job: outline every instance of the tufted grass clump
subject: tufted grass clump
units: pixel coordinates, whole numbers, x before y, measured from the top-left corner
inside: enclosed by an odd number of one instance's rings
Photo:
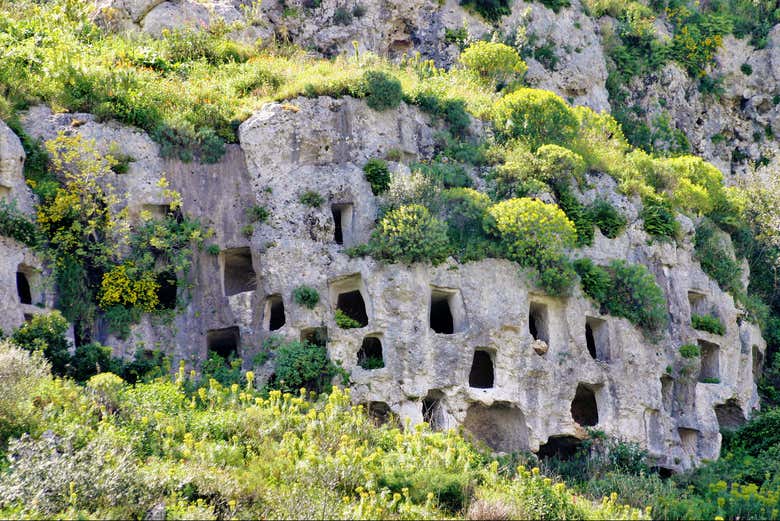
[[[317,208],[321,206],[324,202],[324,197],[317,192],[309,190],[303,193],[299,198],[300,203],[313,208]]]
[[[320,299],[319,293],[316,289],[309,286],[302,285],[294,289],[292,295],[293,295],[293,299],[296,303],[309,309],[312,309],[316,306]]]
[[[695,329],[718,335],[724,335],[726,329],[724,324],[716,317],[711,315],[705,315],[691,314],[691,326]]]
[[[681,357],[688,359],[696,358],[700,356],[701,351],[698,345],[694,344],[684,344],[679,347],[679,352]]]
[[[402,86],[400,81],[383,71],[366,71],[363,76],[363,80],[362,88],[365,94],[365,99],[368,106],[374,110],[381,111],[397,108],[401,103],[403,96]]]

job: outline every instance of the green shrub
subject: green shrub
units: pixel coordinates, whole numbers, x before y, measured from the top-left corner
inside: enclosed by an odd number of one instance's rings
[[[612,283],[610,273],[602,267],[594,264],[591,259],[585,258],[574,261],[574,268],[579,276],[583,290],[591,299],[600,304],[607,300]]]
[[[299,305],[312,309],[316,306],[319,301],[319,294],[316,289],[308,286],[299,286],[293,290],[293,300]]]
[[[612,239],[616,238],[624,229],[627,223],[626,218],[613,206],[605,200],[600,199],[593,202],[588,209],[593,222],[605,237]]]
[[[358,328],[362,327],[360,323],[356,320],[347,315],[345,312],[340,309],[336,309],[334,316],[334,319],[338,327],[344,329],[351,329]]]
[[[471,179],[466,172],[463,166],[455,163],[447,162],[440,162],[436,161],[431,163],[415,163],[410,165],[410,169],[418,171],[429,177],[435,182],[440,184],[445,188],[452,188],[469,187],[473,184]]]
[[[648,234],[657,239],[664,240],[674,240],[679,237],[680,231],[680,227],[679,223],[676,219],[675,214],[667,202],[645,200],[640,216],[643,220],[643,228]]]
[[[374,110],[381,111],[397,108],[401,103],[403,96],[403,92],[401,84],[397,79],[384,72],[378,71],[366,71],[363,75],[363,88],[367,105]]]
[[[581,246],[592,245],[594,237],[593,221],[592,215],[588,208],[579,201],[570,189],[568,185],[563,185],[560,189],[556,190],[559,204],[560,207],[566,215],[574,224],[577,236],[576,245]]]
[[[21,243],[34,248],[38,242],[38,230],[36,225],[25,216],[16,208],[15,201],[9,203],[4,200],[0,200],[0,235],[11,238]]]
[[[717,335],[721,335],[725,334],[725,326],[718,318],[710,315],[702,315],[692,314],[691,319],[691,324],[694,329],[700,330],[712,333]]]
[[[741,279],[742,267],[734,258],[734,253],[727,236],[710,220],[704,219],[696,228],[696,233],[694,241],[695,259],[699,261],[703,271],[710,277],[716,281],[723,290],[735,294],[741,293],[742,283]]]
[[[561,8],[565,8],[571,6],[570,0],[540,0],[541,3],[552,10],[557,14]]]
[[[21,436],[25,432],[30,433],[34,432],[33,427],[41,420],[41,416],[33,403],[40,385],[51,379],[50,366],[39,351],[31,351],[22,349],[5,339],[0,339],[0,454],[3,454],[8,438]]]
[[[582,156],[564,147],[554,144],[547,144],[539,147],[534,154],[534,165],[537,178],[555,187],[560,187],[564,185],[569,185],[574,182],[581,186],[584,181],[584,175],[586,171],[586,165]]]
[[[459,60],[467,69],[473,71],[483,80],[495,85],[501,86],[511,83],[522,76],[528,68],[515,49],[504,44],[484,41],[477,41],[472,44],[461,53]]]
[[[112,356],[112,349],[93,341],[92,343],[76,346],[75,353],[70,362],[68,369],[68,375],[77,381],[84,382],[94,375],[103,372],[121,373],[122,369],[122,360]]]
[[[264,206],[258,205],[254,205],[247,209],[247,217],[250,221],[254,222],[265,223],[270,216],[270,211]]]
[[[460,4],[474,10],[487,20],[491,22],[496,22],[503,16],[510,14],[509,0],[460,0]]]
[[[747,63],[743,63],[740,67],[741,72],[747,76],[749,76],[752,74],[753,70],[751,65]]]
[[[630,264],[622,260],[615,260],[610,263],[609,268],[612,278],[611,288],[604,303],[610,314],[625,318],[649,332],[658,332],[668,324],[668,315],[666,307],[666,301],[663,290],[658,286],[653,275],[642,264]]]
[[[300,203],[310,207],[315,208],[319,207],[324,203],[324,199],[319,193],[312,191],[307,191],[301,195],[299,199]]]
[[[720,383],[720,379],[716,377],[706,377],[699,380],[703,383],[715,384],[719,384]]]
[[[67,321],[60,312],[55,310],[47,314],[36,314],[27,322],[14,332],[11,338],[15,344],[29,351],[41,351],[52,366],[52,371],[59,376],[66,375],[67,365],[70,360],[70,343],[66,336],[69,326]]]
[[[700,356],[700,349],[698,345],[694,344],[684,344],[679,347],[679,352],[682,357],[687,359],[696,358]]]
[[[351,11],[345,7],[340,6],[335,9],[333,17],[333,23],[337,25],[342,25],[344,26],[352,24],[353,16]]]
[[[390,173],[388,167],[387,162],[378,158],[372,158],[367,161],[363,168],[366,180],[368,181],[371,186],[372,192],[374,195],[378,195],[386,191],[390,183]]]
[[[374,257],[392,262],[414,263],[428,261],[435,265],[444,261],[451,251],[447,233],[447,225],[432,216],[427,208],[413,204],[400,207],[391,211],[380,221],[372,236],[370,243],[371,252]]]
[[[274,377],[270,384],[271,388],[297,393],[302,388],[319,393],[329,388],[330,381],[336,374],[336,368],[328,358],[326,349],[320,346],[312,345],[307,342],[292,341],[282,344],[275,349],[275,356]]]
[[[562,99],[551,92],[526,88],[520,88],[497,101],[492,112],[492,120],[499,133],[505,138],[518,138],[524,140],[533,151],[545,144],[556,144],[564,146],[569,143],[576,137],[579,127],[579,123],[575,115]]]
[[[554,296],[564,296],[570,294],[571,289],[576,281],[577,275],[572,263],[565,255],[560,254],[543,259],[537,266],[539,286],[548,294]]]
[[[575,246],[576,234],[574,226],[561,209],[554,205],[527,198],[517,198],[498,203],[488,208],[488,213],[491,218],[486,221],[487,230],[501,240],[502,250],[506,258],[513,260],[524,266],[533,266],[546,259],[556,258],[569,248]]]
[[[451,188],[442,192],[442,219],[447,223],[449,240],[461,261],[481,259],[488,255],[490,245],[489,240],[484,230],[483,222],[491,200],[485,194],[469,188]]]
[[[201,368],[202,382],[208,382],[210,378],[225,386],[241,383],[243,379],[241,370],[242,360],[231,354],[226,358],[214,351],[208,350],[207,359],[202,363]]]

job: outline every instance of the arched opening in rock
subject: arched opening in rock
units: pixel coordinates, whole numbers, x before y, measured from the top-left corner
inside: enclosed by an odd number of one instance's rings
[[[175,309],[177,305],[177,277],[173,271],[166,271],[157,275],[156,280],[158,284],[157,294],[159,302],[159,308],[164,309]]]
[[[432,292],[430,306],[430,326],[433,331],[440,334],[454,334],[454,322],[450,306],[450,295],[442,292]]]
[[[266,301],[265,314],[266,329],[273,331],[280,329],[285,325],[286,321],[284,304],[281,295],[276,294],[268,297]]]
[[[495,404],[489,407],[475,402],[468,408],[463,425],[466,430],[493,450],[499,452],[514,452],[528,449],[528,432],[524,414],[520,409],[503,404]]]
[[[555,435],[548,438],[547,442],[541,445],[536,455],[540,458],[556,458],[560,460],[568,460],[574,457],[582,447],[582,440],[572,436],[566,435]]]
[[[657,466],[653,466],[655,467],[650,467],[650,471],[656,473],[659,477],[663,479],[667,479],[671,477],[675,473],[672,469],[665,467]]]
[[[21,304],[32,304],[32,295],[30,283],[28,279],[27,274],[21,271],[17,271],[16,276],[16,281],[17,293],[19,300]]]
[[[387,403],[379,401],[371,401],[365,404],[365,408],[368,415],[376,424],[380,425],[388,423],[392,416],[392,411]]]
[[[368,370],[381,368],[385,367],[383,356],[382,345],[381,341],[378,337],[372,336],[368,336],[363,339],[360,349],[357,354],[357,362],[360,367]]]
[[[253,267],[251,251],[248,247],[226,249],[222,254],[224,296],[231,296],[240,293],[254,290],[257,284],[255,271]]]
[[[494,385],[494,373],[493,360],[489,352],[482,350],[475,350],[473,360],[469,376],[469,386],[475,388],[492,388]]]
[[[536,302],[531,302],[529,308],[529,315],[528,322],[529,332],[534,339],[543,341],[549,344],[548,306],[544,304]]]
[[[301,330],[301,334],[300,336],[301,342],[320,347],[326,347],[327,343],[327,327],[320,327],[306,328]]]
[[[669,376],[662,376],[660,379],[661,385],[662,408],[667,412],[671,414],[673,405],[673,392],[674,380]]]
[[[597,402],[595,393],[593,389],[585,384],[579,383],[576,390],[574,399],[571,404],[571,414],[574,421],[582,426],[594,426],[598,424],[599,419]]]
[[[439,391],[429,391],[429,392],[422,402],[422,413],[423,421],[429,424],[430,428],[435,431],[442,430],[445,426],[443,405],[441,403],[444,395]]]
[[[208,351],[214,352],[226,360],[238,357],[238,349],[240,342],[240,332],[237,326],[207,331],[206,338]]]
[[[342,204],[335,204],[330,207],[334,222],[334,242],[339,245],[351,243],[352,233],[353,211],[353,205],[349,203]]]
[[[743,413],[742,409],[737,401],[733,399],[729,399],[725,403],[717,405],[714,407],[720,430],[733,430],[739,427],[745,423],[746,419]]]
[[[679,428],[678,432],[684,452],[690,457],[695,458],[698,453],[698,444],[699,430],[684,428]]]
[[[368,323],[368,318],[365,303],[360,290],[360,289],[338,294],[337,308],[350,318],[356,321],[360,327],[365,327]]]
[[[601,361],[609,361],[609,338],[607,321],[593,317],[586,317],[586,344],[588,352],[592,358]]]
[[[718,383],[720,377],[719,368],[719,346],[716,344],[702,340],[698,341],[701,353],[701,368],[699,376],[699,381],[701,382]]]

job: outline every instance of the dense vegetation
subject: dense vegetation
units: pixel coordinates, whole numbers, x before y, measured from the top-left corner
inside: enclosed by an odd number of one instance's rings
[[[369,53],[323,61],[287,45],[260,49],[228,41],[229,26],[130,39],[104,32],[90,20],[83,1],[0,2],[0,115],[20,135],[28,156],[24,175],[40,200],[35,223],[7,204],[0,205],[0,233],[39,249],[53,267],[63,315],[75,324],[80,346],[74,352],[64,337],[67,321],[57,314],[35,318],[0,345],[0,513],[4,517],[141,517],[162,507],[167,517],[299,517],[321,511],[337,517],[517,517],[615,518],[643,515],[617,506],[613,493],[658,517],[777,518],[779,421],[773,409],[726,438],[722,460],[666,482],[651,471],[641,449],[592,434],[593,443],[571,461],[546,460],[543,471],[566,478],[573,490],[540,475],[533,455],[511,455],[497,461],[455,434],[375,425],[363,410],[350,408],[348,392],[336,389],[329,395],[296,394],[299,386],[318,393],[343,372],[328,360],[326,349],[306,343],[270,341],[257,362],[273,357],[276,373],[262,389],[237,360],[224,360],[213,352],[197,373],[165,377],[171,371],[161,356],[122,361],[91,339],[96,322],[105,318],[120,336],[145,312],[169,318],[186,295],[191,255],[209,233],[179,210],[180,196],[161,183],[170,204],[165,216],[142,215],[140,223],[108,210],[122,201],[100,180],[125,171],[130,158],[98,154],[90,142],[64,135],[48,143],[36,143],[20,129],[19,112],[40,101],[60,110],[85,111],[147,130],[165,154],[185,160],[218,161],[243,118],[266,101],[325,95],[362,97],[373,110],[390,110],[405,101],[437,117],[444,126],[432,160],[411,164],[411,176],[394,176],[388,164],[402,157],[372,158],[363,169],[382,208],[372,240],[349,251],[392,262],[467,262],[489,257],[509,259],[550,295],[568,295],[579,287],[605,311],[640,325],[650,335],[662,335],[668,320],[663,294],[646,266],[618,261],[602,266],[576,256],[577,248],[594,243],[596,226],[608,239],[619,237],[628,223],[618,209],[602,199],[587,205],[579,200],[593,173],[612,175],[622,194],[640,197],[642,226],[650,241],[680,241],[679,212],[696,222],[695,251],[702,268],[760,324],[769,343],[766,377],[760,388],[770,403],[780,401],[780,293],[774,268],[780,258],[780,241],[772,227],[780,191],[759,183],[748,189],[726,188],[719,170],[698,158],[684,155],[687,143],[667,125],[645,130],[617,107],[616,117],[572,107],[556,95],[522,86],[525,65],[513,45],[482,41],[466,47],[459,64],[446,71],[414,56],[394,65]],[[723,0],[700,10],[678,3],[588,2],[593,15],[609,14],[620,20],[611,53],[610,91],[617,101],[630,79],[673,59],[697,76],[706,70],[721,36],[732,30],[761,44],[776,12],[761,0],[751,12],[742,0]],[[660,10],[675,28],[671,42],[662,45],[652,38],[649,25]],[[461,1],[492,21],[507,13],[506,1]],[[495,137],[480,141],[468,132],[472,115],[494,125]],[[296,304],[314,309],[320,300],[316,290],[302,286],[293,293]],[[698,316],[693,326],[720,335],[723,325],[714,317]],[[322,195],[308,190],[299,199],[311,208],[323,204]],[[740,258],[750,261],[751,287],[742,287]],[[268,220],[268,210],[260,206],[251,209],[253,223]],[[680,346],[684,359],[701,356],[697,345]],[[342,313],[335,318],[341,328],[360,324]],[[557,10],[568,2],[548,0],[543,3]]]

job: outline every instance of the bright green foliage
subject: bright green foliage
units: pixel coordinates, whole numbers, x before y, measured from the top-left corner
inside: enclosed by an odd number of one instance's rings
[[[612,282],[610,274],[607,270],[600,266],[594,264],[590,258],[577,259],[574,263],[574,267],[580,279],[583,290],[591,299],[598,303],[606,302],[610,291]]]
[[[96,342],[76,346],[74,355],[70,361],[68,369],[68,376],[77,381],[83,382],[88,380],[92,376],[102,372],[121,372],[123,364],[122,360],[112,356],[112,351],[110,347],[104,346]]]
[[[411,263],[428,261],[435,265],[444,261],[451,251],[447,233],[447,225],[432,216],[427,208],[415,204],[411,204],[392,210],[381,220],[373,234],[370,242],[372,255],[377,258],[395,262]]]
[[[263,223],[267,222],[270,216],[270,212],[265,206],[259,205],[254,205],[247,209],[247,216],[250,221],[254,222]]]
[[[344,329],[349,329],[360,328],[361,324],[356,320],[349,316],[343,311],[340,309],[336,309],[334,316],[334,319],[338,327]]]
[[[733,294],[738,294],[742,292],[742,283],[741,279],[742,269],[741,265],[734,257],[734,252],[729,239],[724,233],[720,231],[714,223],[705,219],[696,228],[696,233],[694,243],[696,260],[700,263],[703,271],[717,282],[722,289]]]
[[[431,178],[434,182],[439,183],[445,188],[451,188],[468,187],[472,185],[472,181],[461,164],[449,162],[441,162],[438,161],[430,163],[415,163],[409,166],[413,170],[418,171]]]
[[[696,358],[700,356],[700,349],[698,345],[694,344],[684,344],[679,347],[679,352],[682,357],[687,359]]]
[[[664,240],[674,240],[680,235],[680,226],[670,205],[662,201],[645,200],[640,215],[643,220],[643,228],[648,234],[657,239]]]
[[[574,183],[578,185],[582,185],[584,181],[584,175],[586,171],[586,164],[582,157],[578,154],[564,147],[554,144],[547,144],[538,148],[534,155],[534,167],[537,172],[537,178],[551,185],[556,186]]]
[[[620,235],[627,223],[626,218],[613,206],[606,201],[600,199],[595,201],[589,208],[589,212],[594,225],[599,227],[602,234],[608,238],[613,239]]]
[[[303,204],[310,207],[315,208],[319,207],[324,203],[324,198],[319,193],[312,191],[306,191],[300,196],[299,201]]]
[[[387,162],[378,158],[370,158],[364,166],[363,169],[366,179],[371,186],[374,195],[378,195],[386,191],[390,183],[390,173],[388,167]]]
[[[709,214],[724,197],[723,190],[723,177],[720,171],[710,163],[704,161],[700,158],[691,156],[684,156],[676,158],[671,158],[664,161],[665,166],[669,167],[672,178],[665,181],[665,185],[669,193],[672,204],[690,213]]]
[[[460,0],[460,4],[473,9],[481,15],[487,20],[491,22],[497,22],[503,16],[510,14],[509,0]]]
[[[0,339],[0,454],[2,454],[9,438],[20,436],[26,432],[32,432],[40,420],[40,411],[35,408],[34,401],[39,387],[50,379],[50,367],[40,351],[34,350],[20,349],[7,339]]]
[[[292,295],[296,304],[312,309],[316,306],[320,299],[319,294],[315,288],[303,285],[294,289]]]
[[[604,303],[610,314],[626,318],[646,331],[656,333],[663,329],[668,324],[668,315],[666,307],[666,301],[663,290],[658,286],[653,275],[642,264],[630,264],[622,260],[614,260],[609,264],[612,280],[611,288]]]
[[[577,236],[576,245],[581,246],[592,245],[594,237],[593,220],[588,207],[581,203],[573,193],[568,185],[561,185],[557,191],[557,196],[560,208],[574,224]]]
[[[490,205],[490,200],[487,195],[469,188],[451,188],[442,192],[442,219],[447,223],[449,240],[461,261],[480,259],[487,255],[490,245],[489,239],[485,233],[483,224],[487,209]]]
[[[485,223],[489,232],[500,238],[503,251],[508,259],[513,260],[524,266],[533,266],[543,260],[556,257],[575,244],[576,236],[574,225],[558,206],[527,198],[517,198],[498,203],[487,209],[491,219]]]
[[[66,367],[70,357],[69,351],[70,343],[66,336],[69,326],[67,321],[60,312],[55,310],[48,314],[36,314],[30,321],[26,322],[14,332],[11,338],[15,344],[29,351],[41,351],[46,358],[51,364],[54,373],[61,376],[66,374]]]
[[[492,116],[493,123],[500,134],[505,138],[518,138],[523,140],[534,150],[545,144],[566,145],[576,137],[579,126],[577,119],[574,114],[562,99],[551,92],[526,88],[520,88],[503,97],[495,104]]]
[[[570,294],[571,289],[576,282],[577,274],[571,261],[564,254],[558,254],[545,257],[536,266],[538,273],[538,285],[548,294],[554,296],[565,296]]]
[[[504,44],[484,41],[477,41],[472,44],[460,54],[460,62],[468,69],[475,72],[482,80],[494,85],[501,86],[510,84],[523,76],[527,70],[526,65],[515,49]]]
[[[36,225],[23,215],[16,207],[13,201],[9,203],[4,200],[0,200],[0,236],[9,237],[23,244],[33,247],[37,245],[39,239]]]
[[[242,360],[231,354],[226,358],[213,351],[209,351],[206,360],[202,362],[201,368],[202,380],[207,381],[212,378],[224,386],[229,386],[241,382],[242,378],[242,374],[241,370]]]
[[[285,392],[295,392],[303,388],[318,393],[322,392],[328,388],[330,380],[336,375],[336,369],[327,356],[326,348],[303,342],[292,341],[281,345],[275,349],[275,357],[274,380],[270,383],[271,388],[279,389]]]
[[[363,76],[363,82],[362,89],[364,90],[366,102],[369,107],[375,110],[380,111],[397,108],[402,101],[403,93],[401,84],[397,79],[382,71],[366,71]]]
[[[725,334],[725,326],[718,318],[710,315],[702,315],[692,314],[691,319],[691,324],[694,329],[700,330],[712,333],[717,335],[721,335]]]

